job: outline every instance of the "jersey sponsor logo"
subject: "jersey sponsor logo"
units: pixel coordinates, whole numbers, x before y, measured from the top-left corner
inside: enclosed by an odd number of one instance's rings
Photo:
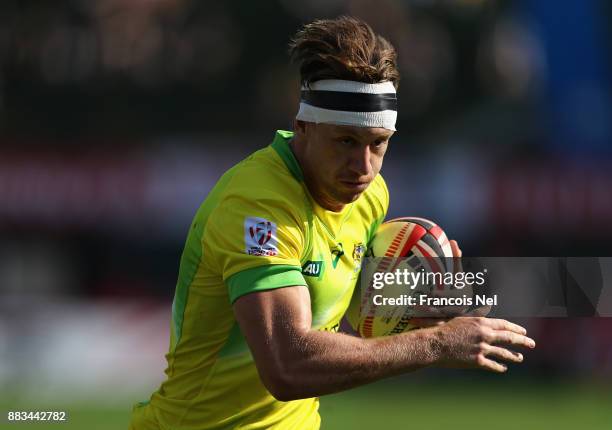
[[[302,273],[304,276],[319,277],[322,273],[322,266],[323,262],[321,261],[316,261],[308,260],[302,267]]]
[[[259,256],[275,256],[278,254],[277,239],[277,227],[275,223],[263,218],[253,217],[246,217],[244,225],[245,232],[244,235],[246,248],[245,252],[250,255]]]

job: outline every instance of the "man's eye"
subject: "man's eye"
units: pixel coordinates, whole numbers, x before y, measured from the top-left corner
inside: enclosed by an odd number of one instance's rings
[[[373,147],[379,148],[385,145],[388,142],[385,140],[378,140],[380,141],[375,141],[373,145],[375,146]]]
[[[354,140],[350,138],[342,138],[341,140],[340,138],[340,143],[344,145],[350,146],[351,145],[354,143]]]

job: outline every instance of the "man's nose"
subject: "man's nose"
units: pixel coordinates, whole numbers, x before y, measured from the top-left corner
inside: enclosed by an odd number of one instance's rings
[[[350,163],[349,167],[352,172],[361,176],[369,176],[372,171],[370,145],[365,145],[367,146],[355,148],[351,153]]]

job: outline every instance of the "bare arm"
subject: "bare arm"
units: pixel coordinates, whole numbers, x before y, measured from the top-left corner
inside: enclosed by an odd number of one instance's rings
[[[307,288],[302,286],[294,286],[274,290],[254,293],[240,297],[234,304],[234,312],[241,329],[251,350],[262,381],[266,387],[277,399],[285,401],[319,396],[344,390],[394,375],[433,365],[448,367],[478,367],[499,372],[506,371],[504,366],[486,357],[487,354],[518,363],[523,360],[521,355],[491,344],[498,343],[531,346],[523,328],[502,320],[491,320],[484,318],[456,318],[443,325],[413,331],[390,337],[363,339],[344,334],[312,330],[310,298]]]

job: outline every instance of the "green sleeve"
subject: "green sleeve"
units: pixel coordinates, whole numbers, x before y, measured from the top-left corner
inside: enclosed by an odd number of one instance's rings
[[[301,285],[306,286],[307,284],[301,272],[301,268],[297,266],[285,265],[264,265],[238,272],[229,277],[225,282],[228,287],[230,300],[232,303],[240,297],[246,294],[258,291],[270,290],[284,287]]]

